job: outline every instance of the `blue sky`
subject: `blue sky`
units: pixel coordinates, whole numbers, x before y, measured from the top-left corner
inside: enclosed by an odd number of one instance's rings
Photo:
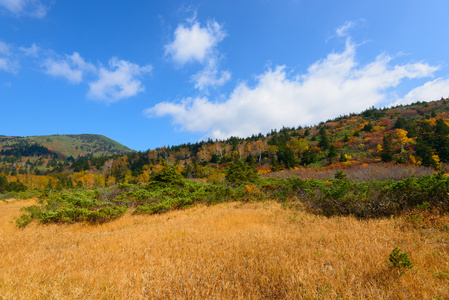
[[[449,2],[445,0],[372,1],[344,0],[339,1],[273,0],[124,1],[106,0],[87,1],[37,0],[0,0],[0,135],[28,136],[35,135],[92,133],[105,135],[135,150],[146,150],[158,147],[198,141],[205,138],[222,139],[232,136],[248,136],[284,126],[313,125],[331,118],[368,108],[435,100],[449,96]]]

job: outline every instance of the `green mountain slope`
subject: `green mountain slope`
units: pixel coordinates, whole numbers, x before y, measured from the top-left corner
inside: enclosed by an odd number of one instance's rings
[[[115,141],[104,136],[91,134],[81,134],[79,135],[57,135],[41,136],[19,137],[0,136],[0,156],[33,156],[46,155],[55,156],[61,159],[65,159],[69,157],[74,157],[90,155],[97,156],[103,156],[117,154],[123,154],[132,152],[133,150]]]

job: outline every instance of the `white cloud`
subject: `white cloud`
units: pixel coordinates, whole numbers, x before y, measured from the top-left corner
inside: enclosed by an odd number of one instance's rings
[[[26,15],[38,18],[44,18],[49,8],[48,6],[44,4],[42,0],[0,0],[0,6],[2,6],[9,11],[17,16]]]
[[[175,37],[172,43],[165,46],[165,51],[166,55],[170,55],[175,62],[182,65],[192,61],[198,61],[202,63],[214,48],[226,35],[221,26],[215,21],[209,21],[206,27],[202,27],[198,22],[191,20],[191,26],[180,24],[174,32]]]
[[[5,58],[0,58],[0,70],[2,70],[7,71],[9,68],[9,61]]]
[[[419,78],[431,76],[438,68],[424,63],[412,63],[401,65],[391,65],[392,58],[385,55],[378,56],[373,62],[360,67],[355,59],[356,53],[356,47],[348,38],[345,49],[342,53],[331,53],[326,58],[316,62],[308,68],[307,73],[294,76],[289,75],[283,65],[269,70],[257,77],[255,86],[251,87],[244,83],[239,84],[224,102],[215,102],[203,97],[183,99],[179,102],[162,102],[153,107],[146,110],[145,114],[150,117],[171,116],[174,124],[185,130],[193,132],[203,132],[208,137],[221,139],[233,136],[246,136],[260,132],[265,133],[274,128],[285,126],[312,125],[327,119],[353,112],[359,112],[371,106],[384,102],[386,98],[387,89],[395,87],[407,78]]]
[[[364,19],[360,19],[357,21],[348,21],[343,25],[338,28],[337,27],[336,33],[337,37],[349,37],[348,32],[351,29],[360,24],[365,22],[365,20]]]
[[[209,21],[206,26],[202,26],[196,19],[196,12],[193,17],[187,20],[188,25],[180,24],[176,29],[174,35],[174,40],[169,44],[165,46],[165,54],[170,55],[174,62],[182,66],[189,62],[198,62],[204,65],[202,70],[192,76],[191,79],[194,83],[195,87],[201,91],[207,91],[208,87],[221,86],[225,84],[230,79],[231,75],[229,71],[218,71],[218,65],[219,57],[216,48],[217,44],[225,38],[226,34],[221,25],[214,21]]]
[[[89,83],[89,88],[88,96],[91,98],[102,100],[108,103],[116,102],[121,99],[133,96],[145,90],[141,82],[141,81],[136,78],[146,73],[151,72],[152,67],[150,65],[141,67],[139,65],[115,58],[112,58],[109,62],[109,69],[102,67],[99,68],[98,75],[98,80],[93,82]]]
[[[342,37],[347,36],[347,31],[355,25],[356,23],[351,21],[347,21],[343,26],[339,27],[336,31],[336,33],[338,37]]]
[[[89,88],[87,95],[90,98],[104,101],[108,103],[116,102],[124,98],[133,96],[145,90],[142,84],[138,78],[144,74],[150,72],[152,68],[151,66],[141,66],[127,61],[114,58],[110,59],[108,67],[101,66],[96,66],[89,62],[86,62],[76,51],[73,54],[55,58],[56,55],[52,54],[46,59],[42,65],[46,74],[67,79],[70,83],[77,84],[84,82],[88,82]],[[35,51],[29,50],[33,53]]]
[[[449,79],[438,78],[432,81],[427,82],[423,85],[413,89],[407,94],[402,98],[396,101],[393,105],[406,104],[410,104],[419,101],[427,101],[438,100],[442,98],[449,98]]]
[[[142,66],[123,60],[116,58],[110,59],[108,67],[98,66],[86,61],[79,53],[75,52],[71,55],[59,55],[50,50],[42,49],[34,44],[30,48],[23,47],[19,47],[0,41],[0,71],[5,71],[11,73],[17,73],[19,68],[19,59],[26,57],[30,58],[32,62],[37,62],[45,73],[52,76],[64,78],[73,84],[79,84],[83,82],[87,82],[89,86],[89,90],[87,94],[89,98],[101,100],[107,103],[117,102],[122,99],[133,96],[145,90],[139,78],[145,74],[151,72],[152,68],[150,65]]]
[[[195,84],[195,88],[199,89],[201,91],[205,91],[210,86],[221,86],[231,79],[231,75],[229,71],[218,71],[217,63],[215,58],[210,58],[207,64],[204,69],[192,76],[192,80]]]
[[[13,73],[13,74],[17,73],[19,68],[19,64],[17,60],[14,58],[13,51],[13,46],[10,45],[2,41],[0,41],[0,70],[2,70],[9,73]]]
[[[71,55],[66,55],[64,59],[58,59],[48,58],[43,64],[46,73],[53,76],[60,76],[65,78],[72,83],[80,83],[83,79],[83,75],[87,72],[96,72],[96,68],[90,63],[86,63],[82,57],[76,52]]]
[[[6,55],[10,55],[11,53],[11,46],[6,43],[2,41],[0,41],[0,54]]]
[[[24,47],[19,47],[20,52],[21,51],[27,56],[37,57],[41,49],[35,44],[32,44],[32,46],[28,48]]]

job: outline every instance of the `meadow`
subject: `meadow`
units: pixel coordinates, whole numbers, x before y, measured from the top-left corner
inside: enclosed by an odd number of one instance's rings
[[[449,299],[449,219],[447,215],[424,215],[418,220],[408,213],[392,217],[359,220],[351,216],[337,216],[327,217],[311,213],[299,207],[292,209],[276,201],[229,202],[210,206],[201,204],[185,209],[150,215],[133,215],[129,213],[113,221],[100,224],[79,223],[69,224],[43,224],[32,222],[24,228],[18,228],[13,220],[21,213],[20,208],[36,203],[35,199],[0,202],[0,299],[7,299],[417,299]],[[413,266],[409,269],[393,267],[388,257],[396,246],[407,254]]]

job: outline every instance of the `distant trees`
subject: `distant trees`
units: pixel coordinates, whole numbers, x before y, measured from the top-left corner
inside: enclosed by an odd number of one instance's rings
[[[25,185],[21,182],[17,180],[18,181],[14,181],[8,182],[8,181],[6,177],[0,175],[0,193],[9,192],[17,192],[24,191],[27,189]]]
[[[433,124],[427,120],[421,120],[418,124],[419,128],[418,131],[419,133],[416,142],[415,152],[418,157],[420,157],[424,166],[435,166],[439,164],[440,158],[443,163],[449,161],[449,126],[441,119],[437,119],[434,124]]]

